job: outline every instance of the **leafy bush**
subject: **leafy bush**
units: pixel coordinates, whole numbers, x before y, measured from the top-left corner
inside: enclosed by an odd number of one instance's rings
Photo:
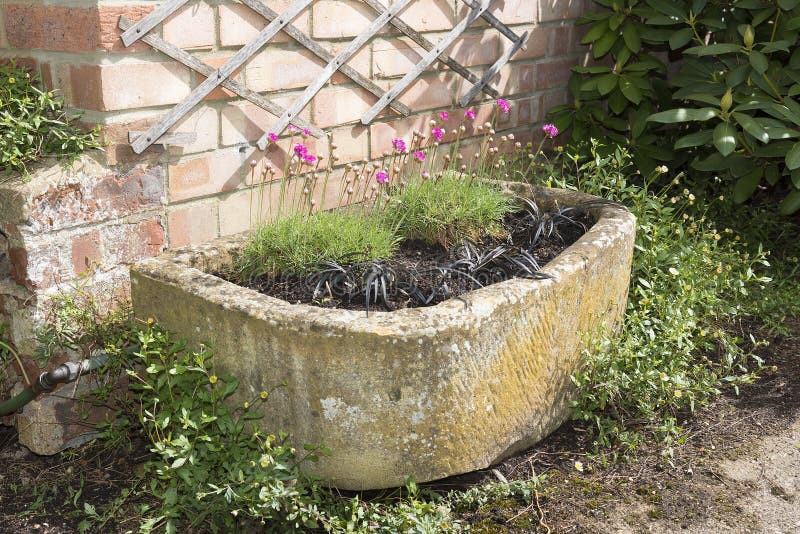
[[[279,273],[305,274],[322,261],[337,261],[347,257],[359,260],[371,260],[387,258],[392,254],[398,243],[395,233],[383,225],[375,218],[356,210],[339,210],[328,212],[316,212],[309,215],[299,214],[281,217],[258,228],[237,259],[234,269],[241,279],[250,280],[263,275],[275,275]]]
[[[249,410],[251,403],[268,401],[269,391],[258,392],[253,400],[238,407],[230,406],[230,397],[238,387],[238,381],[230,376],[216,376],[209,361],[211,354],[205,349],[196,352],[185,350],[185,342],[172,340],[167,332],[151,325],[138,333],[137,367],[127,373],[132,378],[131,389],[137,393],[140,406],[140,422],[151,443],[155,458],[146,463],[145,468],[150,477],[149,491],[161,501],[161,506],[143,525],[144,531],[163,527],[166,532],[177,532],[179,527],[195,530],[232,531],[245,519],[255,519],[281,532],[300,531],[316,526],[320,515],[315,505],[314,485],[306,482],[299,470],[302,460],[315,460],[321,449],[309,446],[306,458],[299,458],[287,441],[286,435],[263,434],[253,422],[258,417]]]
[[[503,231],[502,223],[503,215],[511,209],[511,200],[496,186],[487,182],[469,179],[454,171],[447,171],[439,178],[412,181],[393,196],[383,213],[387,226],[394,228],[407,239],[416,239],[448,246],[465,239],[477,240],[483,236],[499,234]]]
[[[620,147],[605,156],[597,143],[590,145],[587,156],[566,156],[562,176],[551,180],[552,185],[575,188],[625,204],[637,216],[637,232],[627,312],[620,333],[599,333],[585,369],[572,377],[579,389],[574,416],[594,425],[598,445],[624,452],[635,447],[644,434],[652,435],[668,445],[678,431],[678,412],[702,405],[722,389],[751,381],[760,367],[759,359],[740,348],[741,339],[731,337],[723,325],[754,310],[759,291],[770,280],[762,274],[767,266],[766,254],[758,249],[756,254],[747,252],[748,245],[729,229],[719,230],[698,205],[698,200],[681,182],[682,174],[669,181],[661,167],[645,178],[632,171],[629,154]]]
[[[67,115],[63,108],[63,101],[56,98],[52,92],[39,90],[36,86],[40,81],[31,76],[26,70],[12,63],[5,66],[0,64],[0,127],[3,133],[0,137],[0,173],[22,172],[26,174],[28,164],[47,156],[54,156],[71,160],[84,151],[101,147],[97,137],[99,127],[89,132],[80,129],[74,123],[75,118]]]
[[[687,163],[694,173],[722,173],[733,190],[733,199],[740,203],[750,198],[762,183],[787,191],[780,208],[786,215],[800,209],[800,105],[795,98],[800,92],[800,9],[798,0],[771,2],[744,0],[709,2],[702,0],[594,0],[609,10],[586,14],[578,23],[590,26],[582,41],[592,46],[592,56],[602,64],[575,67],[569,87],[574,102],[549,110],[555,123],[561,128],[572,127],[573,141],[605,138],[630,147],[638,168],[647,171],[666,161],[674,168]],[[679,61],[668,68],[660,58],[664,55]]]

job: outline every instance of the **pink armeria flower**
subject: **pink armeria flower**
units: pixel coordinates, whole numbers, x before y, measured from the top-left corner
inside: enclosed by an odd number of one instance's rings
[[[296,133],[300,131],[297,127],[293,125],[289,125],[288,127],[288,131],[291,133]]]
[[[268,135],[269,140],[273,142],[277,142],[278,140],[278,135],[274,133],[270,132]]]
[[[559,134],[559,130],[553,123],[548,123],[543,125],[542,129],[548,138],[553,138]]]
[[[510,105],[508,101],[502,98],[498,98],[496,102],[501,111],[505,114],[508,114],[510,109]]]
[[[439,112],[439,115],[442,120],[445,121],[449,120],[449,115],[446,111],[443,111]]]
[[[420,151],[417,151],[413,153],[413,156],[421,162],[424,162],[426,158],[426,156],[424,152]]]
[[[432,128],[431,132],[437,142],[441,142],[443,138],[444,134],[444,130],[440,128]]]
[[[383,184],[387,183],[389,180],[388,174],[385,171],[381,170],[375,174],[375,178],[378,183]]]
[[[407,151],[407,147],[405,143],[402,139],[393,139],[392,144],[395,149],[396,150],[401,153],[406,153]]]
[[[423,171],[421,174],[422,178],[425,180],[429,179],[430,177],[430,173],[427,171]]]
[[[294,146],[293,150],[295,155],[301,158],[302,158],[307,155],[308,151],[308,149],[305,145],[298,143]]]
[[[465,113],[465,117],[471,120],[473,120],[476,118],[476,114],[475,113],[472,109],[468,109]]]
[[[309,136],[310,134],[310,130],[306,129],[303,129],[301,133],[302,133],[303,136]]]
[[[307,153],[302,156],[303,161],[309,164],[313,164],[316,160],[317,159],[314,155],[308,154]]]

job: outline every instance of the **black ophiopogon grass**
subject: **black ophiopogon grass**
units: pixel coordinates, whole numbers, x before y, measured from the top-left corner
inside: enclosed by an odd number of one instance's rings
[[[287,273],[278,276],[263,276],[248,282],[247,286],[272,296],[296,303],[307,303],[325,307],[371,310],[394,310],[402,308],[430,306],[461,295],[469,291],[514,278],[542,279],[548,276],[540,270],[546,263],[586,232],[593,222],[589,210],[597,206],[587,204],[573,207],[558,207],[544,212],[533,200],[521,198],[519,202],[520,209],[507,213],[503,219],[504,234],[478,241],[464,240],[448,249],[418,241],[406,241],[392,258],[365,261],[360,253],[352,253],[332,261],[320,261],[306,276]]]

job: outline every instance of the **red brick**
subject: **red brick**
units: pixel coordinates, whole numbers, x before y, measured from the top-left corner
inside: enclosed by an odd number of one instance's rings
[[[138,222],[108,225],[100,229],[103,246],[103,257],[100,267],[104,269],[112,269],[122,264],[128,264],[141,259],[157,255],[165,249],[165,230],[159,217]]]
[[[169,242],[171,248],[186,246],[186,245],[203,243],[217,237],[218,215],[218,209],[215,203],[176,208],[168,213]]]
[[[195,108],[182,119],[169,129],[171,131],[185,133],[192,133],[196,134],[196,139],[190,143],[179,145],[173,145],[169,147],[172,154],[187,154],[196,153],[218,148],[219,140],[220,123],[217,109],[207,106],[200,106]]]
[[[449,31],[456,23],[456,17],[453,7],[453,3],[446,0],[428,0],[424,2],[410,2],[408,6],[401,11],[398,16],[418,32]],[[385,6],[389,2],[383,2]]]
[[[169,197],[171,201],[176,201],[216,194],[225,191],[229,191],[240,186],[246,169],[249,170],[249,165],[243,154],[236,150],[219,150],[212,154],[192,159],[186,159],[174,164],[169,165]]]
[[[536,89],[543,89],[557,87],[565,87],[571,74],[571,68],[579,63],[579,60],[575,58],[564,58],[566,59],[555,60],[538,64],[536,72]]]
[[[88,271],[93,270],[101,263],[103,254],[100,232],[95,230],[88,233],[72,238],[71,253],[73,268],[76,275],[80,275]]]
[[[14,247],[10,247],[8,250],[9,266],[9,275],[17,284],[27,286],[28,279],[27,275],[28,265],[28,256],[27,252],[24,248]]]
[[[332,141],[337,147],[334,153],[338,158],[337,163],[340,164],[357,161],[369,156],[369,127],[358,125],[356,126],[347,126],[331,130],[332,137]]]
[[[396,39],[379,39],[374,41],[373,46],[373,72],[375,77],[379,77],[386,78],[403,76],[419,62],[426,51],[408,38],[400,38]],[[432,69],[437,64],[435,64],[427,70]]]
[[[578,45],[574,37],[575,33],[574,29],[571,25],[569,26],[550,27],[550,39],[548,47],[548,56],[553,56],[569,54],[575,51]]]
[[[221,113],[221,137],[223,146],[227,146],[257,141],[265,133],[270,132],[278,117],[249,102],[236,102],[223,107]],[[292,95],[284,97],[270,98],[274,103],[284,108],[291,105],[295,99]],[[310,121],[310,105],[300,112],[300,118]]]
[[[166,41],[182,49],[212,48],[215,43],[215,18],[213,10],[208,4],[198,3],[185,6],[165,20],[162,27],[163,37]]]
[[[53,6],[32,6],[20,4],[10,4],[5,7],[5,24],[8,43],[11,47],[27,49],[41,49],[72,52],[78,52],[98,50],[115,51],[138,51],[150,49],[143,43],[138,43],[127,49],[119,39],[120,31],[117,27],[119,16],[124,15],[133,20],[138,20],[153,9],[148,6],[106,6],[86,8]]]
[[[503,95],[507,96],[532,91],[536,82],[549,83],[549,80],[535,80],[534,77],[536,66],[531,63],[519,63],[515,62],[506,65],[501,69],[500,73],[494,80],[494,87]]]
[[[102,138],[109,144],[104,149],[103,155],[107,165],[111,166],[123,163],[136,163],[159,160],[164,151],[164,145],[154,144],[149,147],[141,154],[134,153],[130,146],[129,139],[129,131],[145,131],[159,119],[155,117],[151,119],[143,119],[131,122],[106,124],[102,126]]]
[[[400,94],[398,100],[412,109],[416,111],[428,110],[429,109],[450,107],[454,102],[454,88],[457,75],[453,73],[446,72],[438,75],[430,75],[418,77],[409,87]]]
[[[361,117],[378,100],[375,96],[361,88],[343,88],[336,87],[322,89],[313,99],[314,124],[323,128],[358,121]]]
[[[127,109],[176,104],[190,93],[190,73],[188,68],[176,62],[141,62],[139,63],[122,63],[103,65],[87,65],[69,66],[63,65],[59,67],[59,85],[68,104],[78,108],[102,111]]]
[[[334,39],[350,37],[355,37],[368,27],[377,15],[370,7],[362,3],[349,0],[319,0],[313,3],[312,13],[313,23],[313,38]]]
[[[219,19],[220,45],[224,47],[241,46],[252,40],[268,24],[267,20],[251,9],[241,4],[219,5]],[[309,34],[309,20],[308,9],[292,20],[292,25],[304,33]],[[290,0],[269,0],[264,3],[274,11],[281,13],[290,5]],[[284,32],[280,32],[269,41],[273,43],[290,41],[292,39]]]
[[[540,0],[540,7],[539,20],[543,22],[561,20],[568,20],[577,18],[584,13],[586,9],[584,0]],[[515,0],[524,2],[527,0]]]
[[[498,58],[500,54],[499,46],[500,40],[499,34],[491,32],[487,32],[480,34],[463,35],[450,46],[447,51],[457,62],[464,66],[468,67],[478,65],[489,65],[494,63]],[[508,41],[504,39],[504,44]]]
[[[245,69],[247,86],[254,91],[273,91],[297,88],[304,88],[310,83],[321,73],[324,66],[323,62],[316,56],[304,49],[284,50],[268,47],[249,62]]]
[[[205,97],[205,100],[211,100],[226,99],[237,96],[236,94],[220,86],[219,86]],[[215,69],[218,69],[232,57],[232,55],[222,55],[222,56],[203,57],[203,62]],[[242,69],[240,68],[233,71],[231,78],[240,82],[243,82],[243,78],[241,74]],[[202,83],[207,78],[200,74],[196,74],[198,84]]]
[[[545,56],[551,43],[551,36],[555,28],[550,27],[532,26],[515,28],[515,32],[520,36],[525,30],[529,32],[526,49],[520,50],[512,57],[512,61],[517,61],[527,59],[537,59]]]
[[[534,24],[537,20],[537,6],[538,2],[535,0],[504,0],[506,1],[496,3],[491,12],[500,20],[508,25],[525,24]],[[572,2],[576,0],[541,0],[541,2],[558,2],[563,3]],[[460,7],[461,16],[466,16],[467,10],[465,7]]]

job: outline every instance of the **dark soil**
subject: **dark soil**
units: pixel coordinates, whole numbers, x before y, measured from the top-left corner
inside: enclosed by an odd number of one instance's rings
[[[449,249],[417,240],[408,240],[402,243],[394,257],[381,262],[327,264],[311,275],[264,276],[240,284],[264,294],[296,304],[303,303],[322,307],[356,310],[392,310],[434,305],[472,290],[516,277],[540,278],[539,270],[564,250],[578,240],[594,223],[587,210],[576,210],[567,217],[556,214],[546,214],[536,222],[553,223],[544,230],[540,224],[520,224],[527,212],[514,213],[503,222],[508,236],[503,238],[489,237],[477,243],[462,244]],[[518,255],[528,253],[535,263]],[[223,273],[216,273],[224,278],[237,282]]]

